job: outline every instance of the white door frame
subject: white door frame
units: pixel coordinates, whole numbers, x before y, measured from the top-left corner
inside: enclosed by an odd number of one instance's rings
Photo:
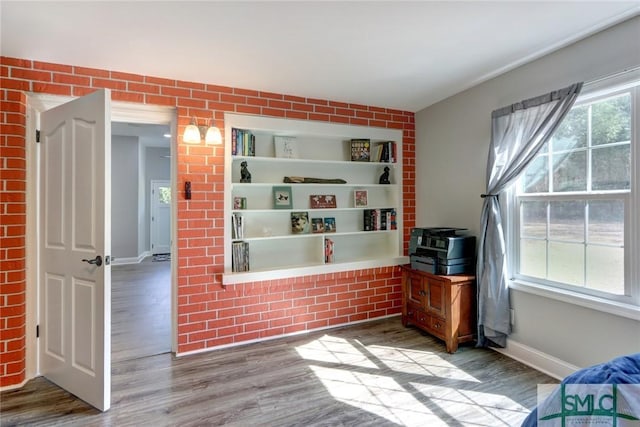
[[[157,216],[155,212],[155,199],[153,193],[150,196],[150,203],[149,210],[151,218],[149,223],[150,225],[150,252],[154,254],[153,246],[155,238],[157,238],[156,234],[154,216]],[[159,180],[155,179],[150,181],[150,190],[153,191],[156,185],[167,184],[163,186],[173,187],[171,180]],[[171,193],[171,199],[170,210],[175,202],[172,195]],[[170,241],[170,252],[172,243]],[[172,240],[170,234],[169,238]]]
[[[36,328],[38,324],[39,292],[38,226],[39,200],[38,172],[40,168],[39,151],[36,141],[36,129],[39,129],[39,113],[75,99],[75,97],[60,96],[44,94],[27,93],[26,161],[26,267],[26,365],[25,380],[20,385],[39,375],[38,342],[36,335]],[[171,140],[170,147],[171,183],[177,182],[176,152],[177,140],[177,120],[175,108],[123,102],[112,102],[112,121],[151,124],[170,124]],[[174,354],[177,350],[177,256],[171,256],[171,349]],[[171,204],[171,252],[177,255],[177,210],[176,203]],[[172,184],[172,200],[177,200],[176,186]]]

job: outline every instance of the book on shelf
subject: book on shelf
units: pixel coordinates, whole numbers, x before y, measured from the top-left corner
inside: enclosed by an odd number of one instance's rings
[[[374,161],[388,163],[394,163],[397,161],[396,144],[394,141],[384,141],[377,144],[375,156]]]
[[[334,257],[334,241],[328,238],[325,238],[324,245],[324,253],[325,263],[333,263],[335,258]]]
[[[335,195],[310,195],[310,209],[332,208],[336,208],[337,204]]]
[[[351,153],[351,161],[370,162],[371,152],[371,143],[369,139],[351,139],[350,143]]]
[[[249,254],[249,243],[242,241],[232,242],[232,272],[239,272],[250,271]]]
[[[232,214],[232,238],[235,239],[243,239],[244,237],[244,223],[242,215],[240,215],[236,213]]]
[[[322,233],[325,231],[323,218],[313,218],[311,219],[312,233]]]
[[[248,130],[240,129],[236,128],[232,128],[232,142],[231,151],[232,155],[237,156],[255,156],[255,136]]]
[[[384,208],[380,209],[365,209],[363,212],[363,217],[364,231],[376,231],[395,230],[397,229],[396,210],[392,208]]]
[[[311,228],[309,218],[308,212],[291,212],[291,232],[294,234],[304,234],[309,233]]]
[[[233,202],[233,209],[236,210],[243,210],[247,208],[247,201],[246,197],[234,197]]]
[[[298,152],[296,142],[296,138],[288,136],[274,136],[274,142],[275,158],[287,158],[294,159],[298,158]]]
[[[324,232],[329,233],[336,232],[336,222],[335,217],[325,217],[324,220]]]

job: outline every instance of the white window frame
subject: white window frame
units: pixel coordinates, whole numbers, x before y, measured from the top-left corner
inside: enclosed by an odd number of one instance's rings
[[[631,191],[613,192],[609,191],[595,197],[609,198],[614,195],[625,199],[624,261],[625,265],[625,295],[615,295],[596,290],[561,284],[519,274],[520,224],[520,213],[516,191],[516,186],[512,185],[506,195],[504,206],[506,213],[505,230],[507,237],[508,268],[511,273],[510,287],[517,290],[633,319],[640,320],[640,67],[585,85],[576,102],[575,106],[626,91],[632,87],[632,130],[630,150],[631,160]],[[565,200],[574,197],[582,198],[583,194],[564,193],[550,196]],[[537,196],[524,196],[533,201]],[[549,195],[540,199],[549,200]],[[593,194],[587,194],[588,198],[592,198]]]

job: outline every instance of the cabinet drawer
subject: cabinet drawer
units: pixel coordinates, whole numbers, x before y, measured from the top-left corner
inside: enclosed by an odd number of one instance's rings
[[[434,316],[429,316],[429,322],[427,326],[430,333],[438,338],[445,339],[446,324],[445,320]]]

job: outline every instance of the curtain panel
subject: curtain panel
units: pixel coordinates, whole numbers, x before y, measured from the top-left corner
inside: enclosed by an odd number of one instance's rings
[[[549,140],[561,122],[572,107],[582,87],[581,81],[563,89],[516,103],[492,112],[492,133],[487,165],[486,192],[483,197],[477,265],[478,329],[478,346],[482,347],[491,346],[504,347],[511,331],[509,293],[505,240],[503,232],[499,194],[506,190],[519,176],[545,143]]]

